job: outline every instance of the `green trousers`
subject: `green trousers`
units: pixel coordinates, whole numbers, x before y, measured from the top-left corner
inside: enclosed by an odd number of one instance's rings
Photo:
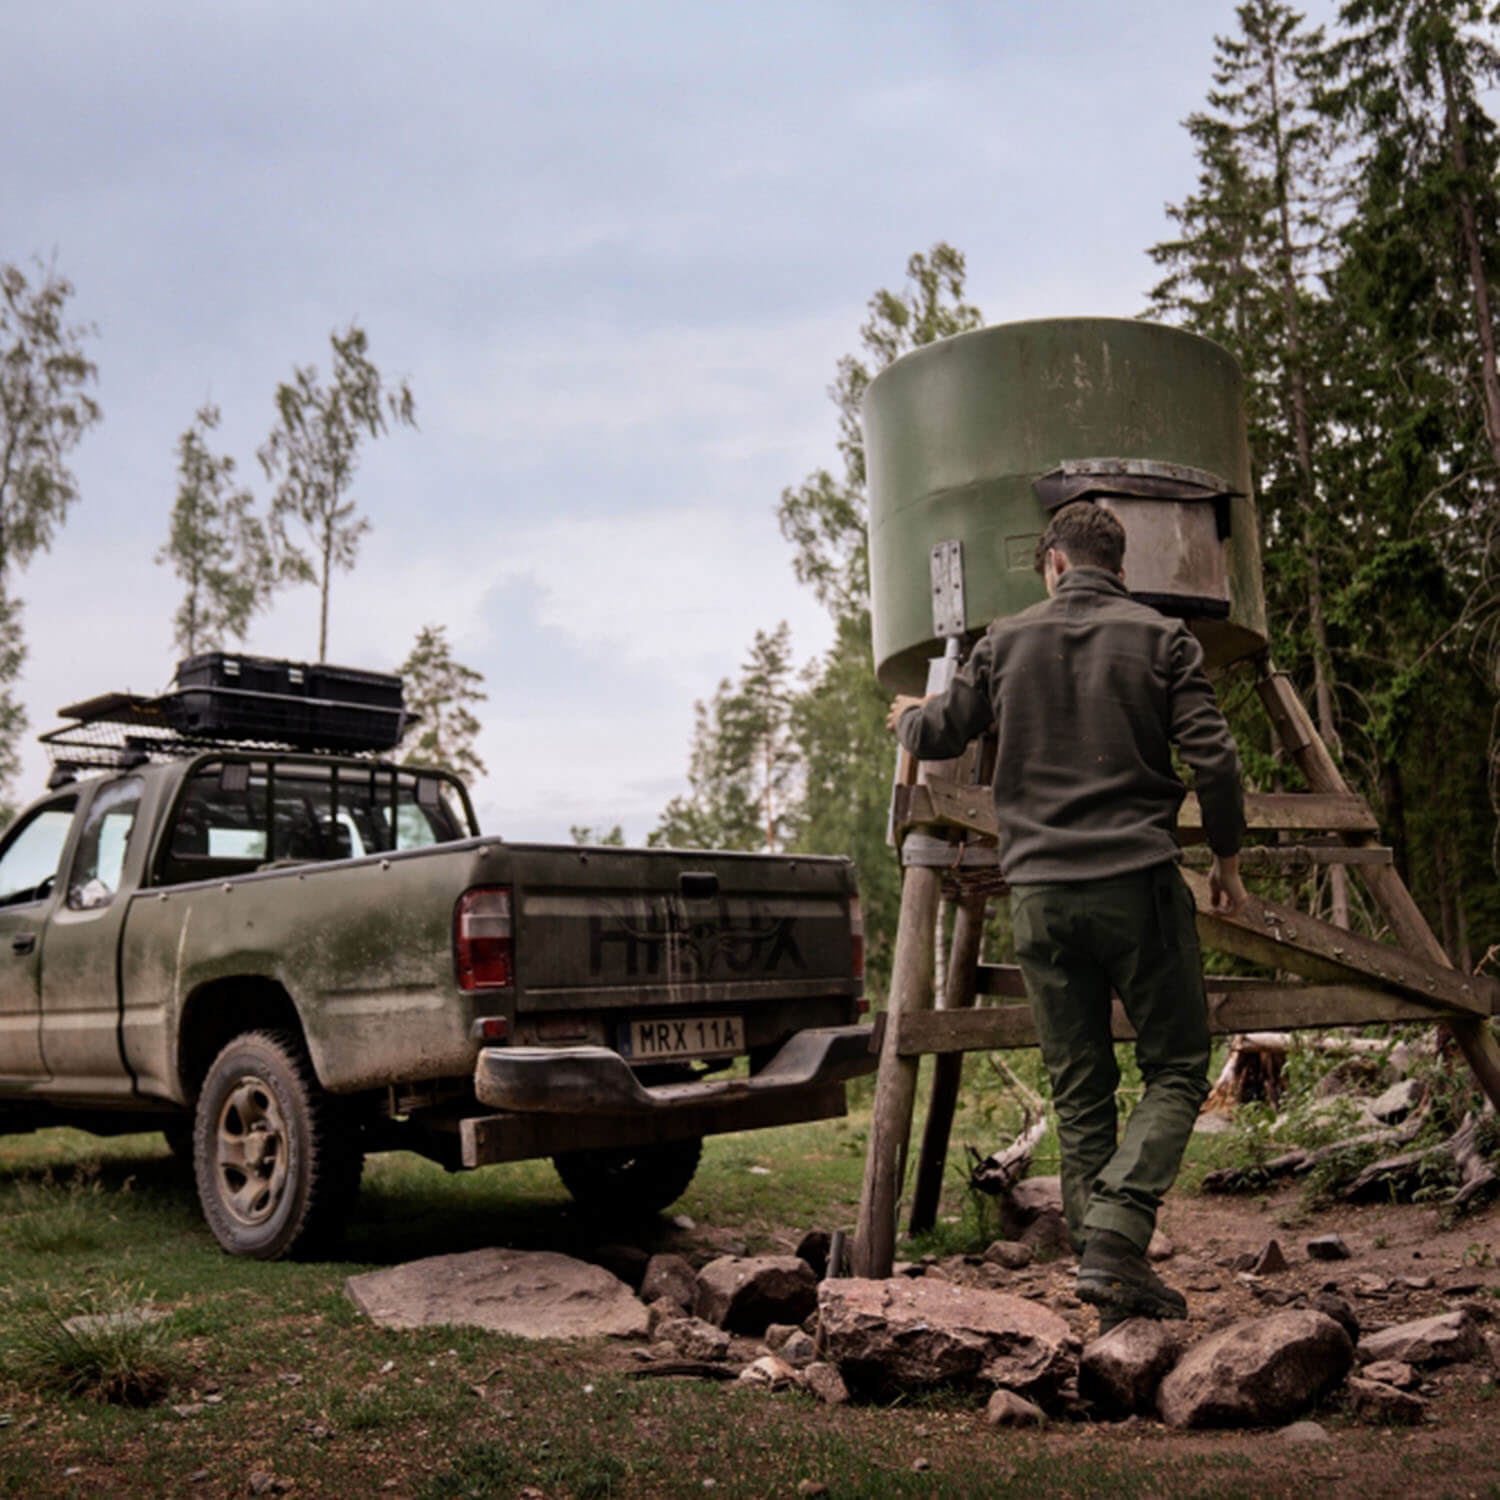
[[[1052,1089],[1060,1145],[1063,1202],[1075,1248],[1081,1249],[1089,1230],[1110,1229],[1146,1249],[1162,1198],[1174,1181],[1197,1114],[1207,1093],[1210,1039],[1193,900],[1173,863],[1119,877],[1085,882],[1013,886],[1010,896],[1015,945]],[[1115,1093],[1120,1078],[1111,1033],[1111,991],[1118,995],[1136,1034],[1136,1055],[1145,1091],[1119,1135]]]

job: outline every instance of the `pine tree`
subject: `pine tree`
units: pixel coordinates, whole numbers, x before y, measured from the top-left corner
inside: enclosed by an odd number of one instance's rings
[[[167,544],[157,553],[157,564],[170,563],[185,586],[185,594],[174,616],[174,643],[183,655],[221,647],[230,636],[243,640],[252,616],[268,602],[277,580],[265,524],[254,513],[251,491],[234,484],[234,458],[211,453],[206,439],[220,424],[220,408],[207,403],[178,440],[179,485]]]
[[[488,699],[481,688],[484,674],[455,660],[443,626],[429,624],[420,628],[411,652],[398,670],[403,679],[405,708],[418,717],[408,733],[402,763],[444,769],[470,780],[483,776],[487,770],[474,745],[482,726],[471,707]]]
[[[736,691],[724,702],[718,730],[718,751],[729,774],[745,778],[754,791],[760,811],[761,847],[771,852],[785,847],[794,833],[800,757],[790,731],[793,701],[790,627],[783,621],[773,633],[757,631]]]
[[[295,367],[291,381],[278,386],[275,398],[277,420],[258,456],[268,478],[278,483],[271,501],[271,528],[284,575],[294,581],[317,583],[320,592],[319,661],[326,661],[330,588],[334,570],[352,570],[368,523],[349,494],[363,441],[385,435],[390,423],[416,427],[414,398],[405,380],[389,389],[369,356],[367,334],[355,323],[342,334],[331,333],[332,371],[328,385],[320,385],[315,367]],[[293,534],[298,527],[311,550]]]

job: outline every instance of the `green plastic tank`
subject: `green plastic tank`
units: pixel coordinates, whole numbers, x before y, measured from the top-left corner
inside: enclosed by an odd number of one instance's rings
[[[923,692],[929,658],[941,654],[949,634],[978,635],[995,617],[1012,615],[1046,596],[1032,559],[1050,509],[1073,498],[1090,498],[1114,510],[1126,529],[1125,584],[1142,599],[1187,620],[1203,642],[1211,670],[1266,648],[1267,629],[1238,362],[1218,344],[1181,330],[1136,320],[1069,317],[999,325],[924,346],[893,363],[870,384],[863,407],[870,510],[870,561],[875,664],[880,683],[890,691]],[[942,594],[933,548],[960,542],[963,589],[948,619],[934,619],[935,594]]]

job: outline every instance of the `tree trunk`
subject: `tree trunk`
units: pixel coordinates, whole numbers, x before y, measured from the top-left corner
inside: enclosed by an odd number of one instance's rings
[[[327,640],[329,594],[331,581],[331,555],[333,539],[331,525],[325,526],[322,553],[322,568],[320,582],[320,605],[319,650],[318,659],[319,663],[326,662],[327,654],[326,646]]]

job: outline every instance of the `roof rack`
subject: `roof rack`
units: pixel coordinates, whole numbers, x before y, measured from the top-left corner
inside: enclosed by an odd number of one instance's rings
[[[394,750],[417,716],[405,711],[401,678],[349,669],[212,653],[189,658],[178,666],[176,689],[150,697],[114,691],[59,709],[59,718],[69,721],[39,738],[57,770],[124,769],[150,761],[180,758],[216,749],[335,754],[374,758]]]

